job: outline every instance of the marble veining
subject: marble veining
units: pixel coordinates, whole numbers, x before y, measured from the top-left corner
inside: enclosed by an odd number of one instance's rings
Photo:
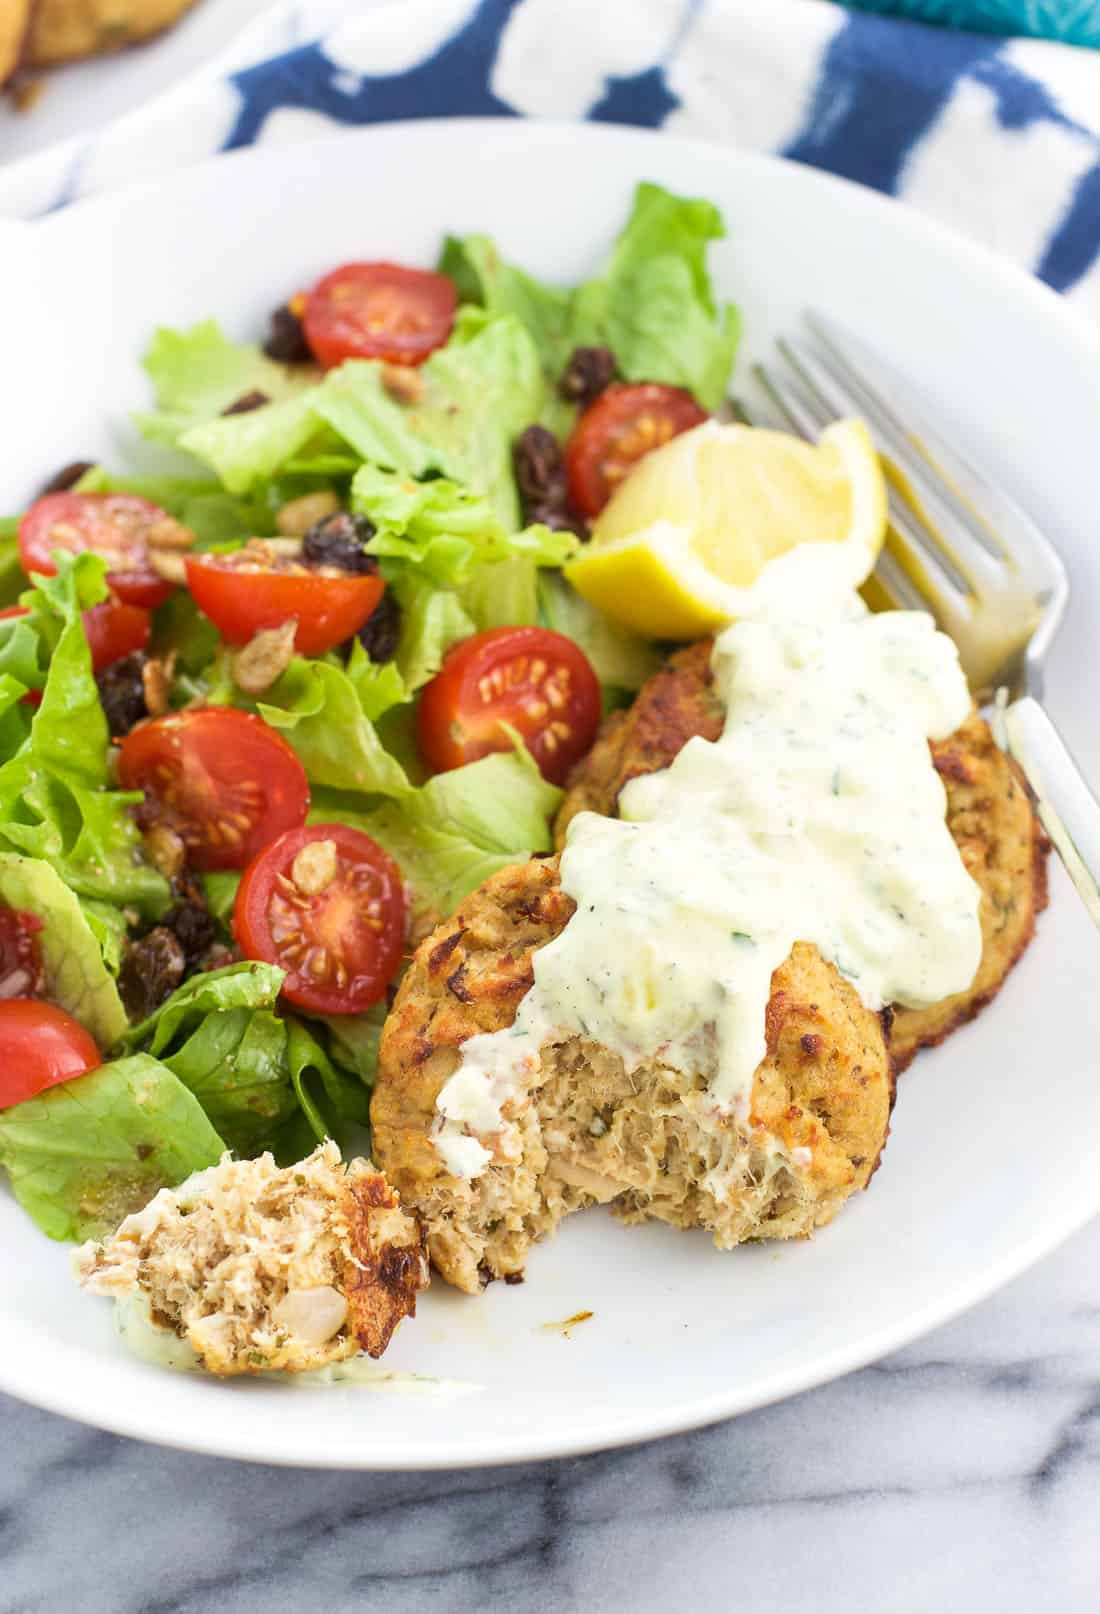
[[[276,1614],[307,1609],[438,1614],[499,1607],[513,1614],[634,1614],[673,1608],[686,1614],[852,1614],[925,1614],[929,1611],[1084,1614],[1100,1609],[1100,1227],[1099,1222],[985,1305],[877,1365],[814,1392],[719,1426],[618,1452],[507,1469],[402,1476],[283,1470],[156,1449],[92,1430],[0,1397],[0,1611],[9,1614]]]

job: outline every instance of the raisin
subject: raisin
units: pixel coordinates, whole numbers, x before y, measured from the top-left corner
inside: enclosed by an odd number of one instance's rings
[[[135,725],[149,715],[146,703],[143,673],[147,659],[145,652],[137,651],[112,663],[97,676],[96,682],[111,736],[117,738],[128,734]]]
[[[182,948],[186,965],[189,971],[202,959],[216,939],[216,924],[205,904],[199,900],[185,900],[172,907],[162,921],[163,927],[172,932]]]
[[[94,461],[74,461],[65,465],[40,488],[40,496],[69,490],[90,470],[94,468]]]
[[[553,433],[541,425],[531,425],[523,431],[513,446],[513,461],[516,480],[525,509],[538,505],[543,506],[564,507],[566,499],[566,479],[561,449]]]
[[[305,362],[312,359],[312,353],[307,343],[301,319],[285,304],[271,314],[269,336],[263,345],[263,351],[271,358],[286,364]]]
[[[589,536],[588,526],[584,518],[576,514],[566,505],[557,505],[550,503],[537,503],[525,508],[525,519],[530,524],[541,523],[556,531],[570,531],[586,542]]]
[[[255,389],[242,394],[222,411],[223,417],[247,413],[262,407],[271,401],[268,395],[261,390]]]
[[[118,988],[130,1019],[143,1020],[163,1003],[182,981],[187,966],[183,947],[172,930],[160,924],[139,940],[132,942],[127,948],[118,977]]]
[[[577,347],[572,352],[559,382],[558,392],[563,399],[577,404],[581,410],[586,409],[615,379],[617,368],[613,353],[607,347]]]
[[[387,589],[373,612],[356,636],[371,660],[377,663],[387,662],[393,658],[399,641],[401,625],[401,609],[391,592]]]
[[[365,552],[365,545],[375,534],[375,527],[366,517],[339,511],[316,522],[309,528],[302,542],[301,561],[307,566],[331,566],[350,573],[361,575],[375,575],[379,570],[377,561]]]

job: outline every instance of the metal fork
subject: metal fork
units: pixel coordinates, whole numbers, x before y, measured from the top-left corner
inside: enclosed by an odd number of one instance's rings
[[[804,334],[778,341],[776,361],[752,367],[764,407],[735,398],[732,408],[747,424],[780,426],[813,442],[834,419],[862,415],[872,430],[888,480],[890,521],[887,540],[867,592],[873,605],[930,611],[959,647],[961,663],[978,702],[993,700],[995,732],[1023,773],[1035,797],[1039,817],[1096,925],[1100,926],[1100,805],[1042,704],[1044,663],[1066,609],[1070,585],[1061,558],[1029,516],[989,477],[936,433],[910,384],[862,340],[828,316],[806,313]]]

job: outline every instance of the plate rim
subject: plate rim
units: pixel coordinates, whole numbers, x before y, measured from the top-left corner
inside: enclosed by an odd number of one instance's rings
[[[189,1431],[169,1414],[163,1421],[147,1397],[135,1398],[135,1413],[90,1408],[78,1376],[69,1390],[63,1377],[30,1372],[31,1351],[12,1367],[0,1350],[0,1390],[37,1407],[128,1437],[194,1453],[281,1466],[356,1471],[420,1471],[512,1465],[609,1450],[694,1429],[806,1392],[858,1369],[911,1342],[985,1300],[1100,1214],[1100,1183],[1093,1202],[1069,1202],[1054,1219],[991,1266],[978,1282],[960,1279],[914,1314],[885,1324],[851,1345],[837,1345],[812,1364],[784,1367],[743,1395],[734,1387],[640,1414],[627,1410],[577,1433],[511,1433],[487,1437],[478,1450],[458,1452],[444,1441],[420,1443],[412,1454],[386,1439],[360,1454],[331,1457],[297,1439],[283,1440],[274,1423],[260,1437],[239,1431],[220,1439],[216,1419]],[[967,260],[976,273],[1002,284],[1010,296],[1030,298],[1039,317],[1057,321],[1078,349],[1100,360],[1100,332],[1060,295],[1032,275],[940,221],[892,197],[843,177],[785,157],[626,125],[465,117],[386,122],[330,130],[287,148],[274,143],[220,153],[166,174],[77,199],[65,209],[31,220],[2,222],[13,243],[27,230],[37,239],[93,212],[136,207],[144,195],[200,181],[219,165],[274,166],[292,148],[305,157],[336,142],[368,142],[377,139],[432,143],[456,129],[478,130],[488,139],[537,144],[565,140],[653,149],[674,145],[689,157],[694,152],[735,168],[797,175],[797,183],[845,195],[847,204],[893,220],[889,228],[923,240],[932,237],[947,254]]]

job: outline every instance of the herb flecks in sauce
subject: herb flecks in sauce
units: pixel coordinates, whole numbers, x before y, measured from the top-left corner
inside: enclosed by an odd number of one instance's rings
[[[621,794],[619,820],[585,813],[573,820],[561,864],[562,885],[578,908],[560,936],[534,955],[534,981],[509,1032],[475,1036],[465,1043],[461,1065],[437,1098],[436,1147],[452,1173],[475,1177],[492,1157],[482,1138],[507,1152],[511,1130],[503,1113],[510,1097],[527,1086],[547,1040],[583,1034],[619,1053],[628,1069],[655,1057],[707,1079],[715,1108],[747,1124],[754,1071],[765,1054],[765,1014],[772,975],[798,941],[811,943],[846,976],[868,1007],[928,1005],[969,986],[980,960],[979,894],[946,827],[944,788],[932,765],[927,741],[949,735],[968,715],[970,699],[954,645],[921,613],[866,615],[853,596],[842,619],[813,625],[776,619],[737,622],[719,637],[714,652],[715,682],[728,712],[724,733],[716,743],[694,737],[668,769],[633,780]]]

